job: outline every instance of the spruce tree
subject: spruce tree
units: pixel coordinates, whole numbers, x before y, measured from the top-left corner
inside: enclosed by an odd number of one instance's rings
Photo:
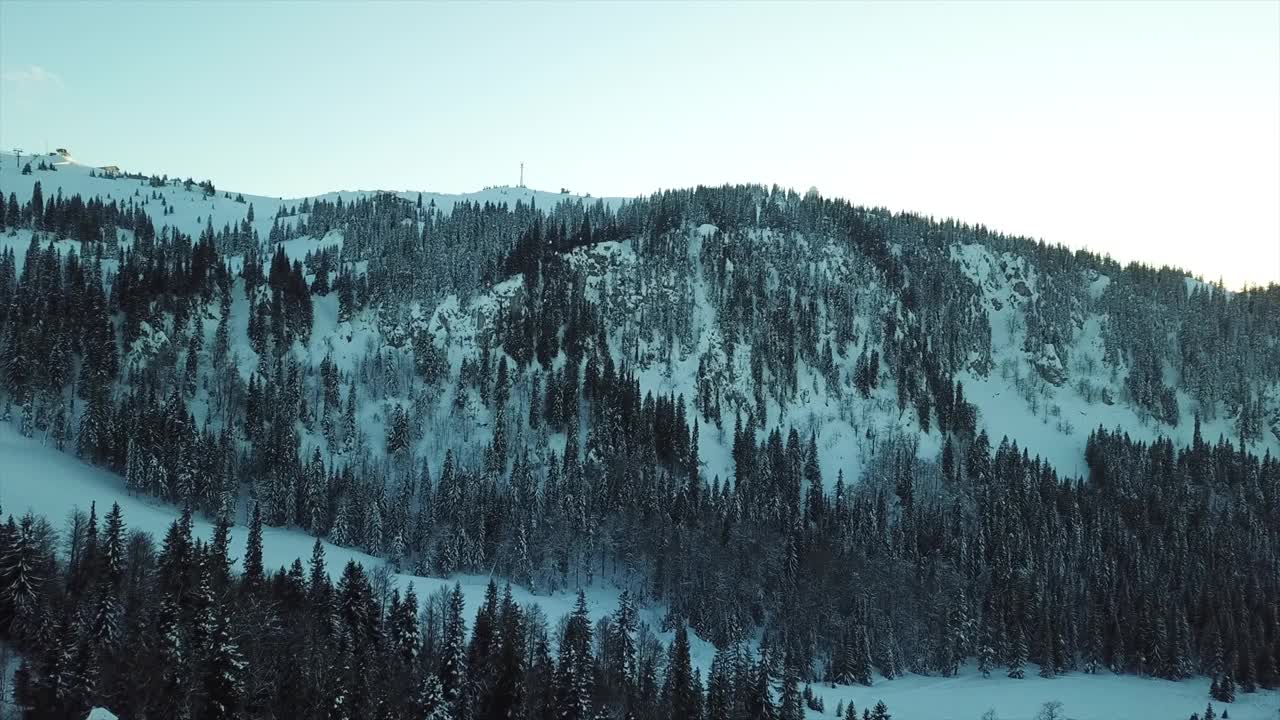
[[[264,581],[262,527],[261,506],[255,502],[247,540],[243,566],[242,586],[247,593],[254,594],[260,589]]]
[[[1023,679],[1025,675],[1024,667],[1026,662],[1027,650],[1025,638],[1022,631],[1021,624],[1014,622],[1013,627],[1013,636],[1010,645],[1011,654],[1008,663],[1008,677],[1014,679]]]
[[[778,712],[773,703],[768,664],[762,656],[752,675],[750,686],[745,705],[748,718],[752,720],[775,720],[779,717]]]
[[[244,677],[246,665],[235,640],[227,606],[223,603],[213,613],[214,621],[209,642],[209,650],[204,671],[204,708],[199,717],[213,720],[228,720],[241,717],[241,707],[245,694]]]
[[[668,708],[672,720],[682,719],[699,720],[702,715],[702,699],[700,689],[696,687],[691,661],[687,630],[683,624],[677,628],[670,650],[667,675],[663,688],[663,705]]]
[[[584,592],[579,590],[577,604],[566,625],[560,649],[559,663],[556,673],[556,702],[562,720],[591,720],[592,712],[591,696],[592,672],[592,632]]]
[[[460,583],[455,583],[455,587],[450,595],[441,643],[441,660],[438,673],[445,703],[457,715],[466,700],[465,692],[466,674],[466,628],[463,616],[464,603]]]
[[[710,670],[707,686],[706,711],[705,716],[707,720],[734,720],[734,696],[735,689],[732,679],[729,675],[728,662],[724,648],[717,648]]]

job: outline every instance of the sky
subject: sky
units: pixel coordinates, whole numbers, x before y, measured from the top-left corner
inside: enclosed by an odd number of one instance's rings
[[[468,3],[2,2],[0,6],[0,148],[68,148],[80,162],[213,180],[219,188],[290,198],[336,190],[383,189],[461,192],[517,182],[522,161],[528,186],[606,196],[632,196],[700,184],[756,182],[846,198],[856,203],[959,219],[1131,260],[1174,265],[1230,287],[1280,281],[1280,2],[996,3]]]

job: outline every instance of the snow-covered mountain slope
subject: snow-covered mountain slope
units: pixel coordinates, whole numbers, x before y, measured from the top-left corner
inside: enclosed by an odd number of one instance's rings
[[[158,539],[163,537],[168,526],[180,516],[178,509],[167,503],[127,493],[121,477],[86,464],[15,433],[12,428],[0,422],[0,506],[5,514],[21,515],[30,512],[57,525],[75,510],[86,512],[95,503],[101,516],[115,503],[119,503],[129,530],[145,532]],[[451,589],[456,582],[461,585],[468,615],[481,605],[490,579],[486,576],[425,577],[392,572],[392,584],[403,593],[412,585],[419,597],[425,598],[442,589]],[[310,558],[316,537],[286,528],[263,528],[263,564],[270,569],[285,569],[296,559]],[[520,586],[513,586],[513,597],[522,605],[537,605],[552,622],[573,611],[576,592],[535,594]],[[328,570],[335,583],[350,560],[361,564],[371,572],[388,563],[384,560],[359,551],[323,542]],[[614,612],[618,606],[619,589],[604,585],[587,589],[588,604],[593,622]],[[695,637],[690,639],[693,660],[704,670],[709,667],[715,648]],[[649,608],[639,613],[665,644],[671,641],[673,632],[658,632],[662,608]],[[207,542],[213,535],[213,525],[207,518],[196,517],[193,521],[193,535]],[[230,535],[233,548],[242,549],[247,532],[247,518],[239,518]],[[235,553],[237,569],[242,553]]]
[[[984,426],[993,438],[1008,437],[1051,462],[1063,475],[1085,475],[1084,450],[1088,435],[1100,426],[1109,429],[1122,428],[1136,440],[1149,441],[1164,435],[1179,445],[1189,445],[1194,437],[1196,405],[1184,389],[1178,387],[1177,400],[1180,420],[1175,426],[1125,401],[1124,374],[1107,367],[1102,331],[1108,314],[1082,308],[1072,320],[1077,327],[1076,335],[1060,349],[1047,344],[1040,352],[1027,351],[1027,310],[1036,303],[1039,293],[1035,271],[1013,253],[996,254],[978,244],[954,247],[955,262],[981,287],[991,329],[992,371],[984,375],[970,371],[963,374],[968,399],[979,407]],[[1201,419],[1201,432],[1206,441],[1239,437],[1233,416],[1224,410],[1212,419]],[[1280,451],[1280,432],[1265,432],[1253,447],[1257,453]],[[1110,280],[1103,274],[1087,282],[1090,296],[1099,296]],[[1267,392],[1274,394],[1277,385],[1271,383]]]
[[[330,562],[400,560],[421,593],[461,577],[473,605],[489,572],[511,579],[554,620],[581,586],[593,588],[593,618],[610,612],[619,586],[644,597],[652,620],[695,628],[695,664],[709,671],[711,642],[772,649],[768,663],[801,666],[806,680],[848,679],[849,645],[858,637],[886,678],[908,670],[925,676],[830,692],[863,705],[881,691],[925,715],[919,696],[981,698],[987,683],[958,668],[985,649],[1011,667],[1054,656],[1058,686],[1028,679],[1005,691],[1017,716],[1029,716],[1048,688],[1094,688],[1073,670],[1099,666],[1175,679],[1222,671],[1219,627],[1269,626],[1274,577],[1246,584],[1247,602],[1212,590],[1265,563],[1274,524],[1274,455],[1280,455],[1280,287],[1229,292],[1172,270],[1131,266],[971,228],[758,187],[699,188],[621,202],[502,188],[464,196],[343,192],[285,201],[149,177],[104,177],[99,170],[39,157],[28,175],[13,156],[0,156],[5,231],[0,236],[1,467],[21,476],[0,489],[6,511],[31,508],[54,519],[94,498],[122,498],[130,523],[160,532],[182,502],[208,517],[263,508],[270,565],[308,554],[314,534],[330,540]],[[1163,683],[1104,675],[1127,698],[1161,693],[1179,717],[1202,707],[1203,682]],[[1230,637],[1242,674],[1280,644],[1270,634]],[[1194,563],[1212,542],[1236,543],[1230,573]],[[63,447],[115,475],[36,445]],[[1097,427],[1124,432],[1089,445]],[[1071,714],[1111,718],[1112,705]],[[23,482],[38,473],[56,478],[48,487]],[[1183,638],[1154,642],[1157,626]],[[1095,473],[1098,483],[1054,483]],[[1139,556],[1164,575],[1133,567]]]
[[[1052,679],[1039,678],[1030,672],[1025,680],[1013,680],[998,674],[984,679],[973,664],[951,678],[910,675],[891,681],[878,681],[873,687],[814,685],[828,712],[850,702],[864,709],[883,699],[899,720],[973,720],[992,708],[1002,720],[1032,720],[1044,703],[1060,699],[1069,717],[1079,720],[1141,720],[1147,718],[1179,718],[1204,710],[1208,678],[1178,682],[1129,676],[1076,674]],[[120,503],[128,529],[147,532],[159,539],[179,514],[170,504],[128,494],[121,478],[22,437],[0,423],[0,507],[7,513],[33,512],[54,522],[95,502],[102,513],[113,503]],[[394,573],[393,582],[403,592],[412,584],[420,598],[459,582],[462,588],[468,615],[482,603],[488,577],[462,576],[447,579]],[[287,567],[294,559],[310,557],[314,539],[296,530],[269,528],[264,529],[264,563],[269,567]],[[1280,699],[1274,692],[1241,696],[1230,708],[1231,717],[1240,720],[1270,720]],[[512,594],[523,605],[537,605],[552,621],[573,610],[574,594],[535,595],[516,585]],[[367,554],[325,542],[324,547],[330,574],[336,580],[347,562],[353,559],[371,570],[386,562]],[[586,593],[593,621],[615,611],[619,592],[613,587],[595,587]],[[706,677],[716,648],[695,636],[691,638],[691,661]],[[207,520],[196,518],[193,534],[207,541],[214,531]],[[239,558],[246,531],[242,523],[232,529],[232,544]],[[642,610],[641,618],[656,630],[661,622],[659,609]],[[808,709],[809,720],[818,720],[828,716]],[[669,643],[673,633],[657,633],[662,642]]]
[[[215,188],[215,193],[206,193],[199,185],[199,178],[190,186],[183,184],[189,177],[170,177],[149,171],[137,172],[127,167],[106,171],[56,154],[16,156],[11,152],[0,152],[0,186],[6,194],[16,191],[20,202],[28,201],[34,181],[41,181],[46,197],[60,193],[68,197],[79,194],[87,198],[96,196],[107,202],[136,198],[146,212],[154,218],[157,227],[166,224],[195,235],[208,223],[219,229],[225,224],[239,224],[245,217],[248,203],[255,206],[254,228],[264,238],[280,208],[297,204],[302,198],[268,197]],[[583,196],[512,186],[494,186],[480,191],[465,193],[444,193],[410,190],[359,190],[330,192],[309,199],[332,201],[340,199],[348,201],[389,191],[412,202],[418,199],[447,213],[459,202],[515,206],[517,202],[549,209],[564,200],[583,200]],[[29,164],[35,169],[41,161],[57,169],[50,171],[33,170],[32,175],[22,175],[22,168]],[[622,198],[600,198],[605,204],[616,207]],[[150,182],[153,176],[167,179],[163,185],[155,186]],[[166,217],[164,208],[171,208]]]
[[[1197,405],[1172,376],[1181,422],[1173,425],[1125,401],[1125,372],[1104,362],[1105,311],[1078,306],[1071,320],[1079,327],[1062,349],[1048,345],[1034,351],[1027,350],[1027,317],[1040,299],[1037,270],[1015,252],[998,253],[980,244],[955,244],[950,258],[979,289],[990,335],[990,356],[983,365],[957,374],[994,443],[1004,436],[1049,461],[1064,475],[1083,475],[1083,449],[1089,433],[1098,427],[1122,427],[1138,440],[1166,436],[1183,445],[1191,441]],[[717,226],[706,224],[687,232],[689,263],[659,282],[627,241],[601,243],[572,252],[569,263],[585,272],[588,296],[622,319],[633,305],[653,307],[669,302],[688,304],[696,341],[676,347],[662,339],[634,335],[630,348],[643,391],[695,397],[699,361],[704,354],[732,373],[733,383],[717,379],[724,391],[744,400],[754,397],[749,341],[738,344],[733,358],[726,356],[716,307],[702,272],[691,272],[709,261],[702,253],[702,240],[719,232]],[[167,225],[195,237],[210,224],[216,229],[244,222],[250,204],[255,208],[251,228],[265,239],[279,211],[300,201],[241,194],[220,189],[211,194],[173,180],[157,189],[147,179],[104,176],[104,172],[57,157],[27,157],[20,164],[14,155],[0,153],[0,190],[26,203],[37,180],[46,198],[59,194],[137,203],[158,228]],[[859,477],[878,437],[919,426],[915,408],[897,408],[892,378],[866,400],[850,392],[858,346],[836,349],[837,387],[823,380],[819,372],[801,362],[797,393],[782,403],[767,400],[767,427],[799,427],[803,434],[816,433],[822,456],[823,477],[830,481],[841,471],[849,478]],[[455,296],[413,310],[450,349],[453,364],[474,350],[475,331],[491,329],[499,307],[516,292],[511,283],[501,283],[480,298],[462,302]],[[335,298],[320,301],[308,356],[314,364],[329,352],[344,370],[350,370],[363,354],[387,341],[368,314],[338,326]],[[402,198],[434,205],[447,213],[456,202],[507,204],[534,202],[543,209],[578,196],[499,186],[467,195],[400,192]],[[811,271],[837,283],[855,276],[847,249],[830,239],[804,238],[801,244]],[[708,476],[730,477],[732,427],[703,427],[701,451]],[[1253,445],[1257,452],[1280,452],[1280,387],[1273,382],[1258,389],[1269,425]],[[298,237],[279,243],[291,260],[301,260],[325,247],[340,252],[344,234],[334,229],[322,237]],[[1235,409],[1225,405],[1202,419],[1202,435],[1208,440],[1238,437]],[[733,240],[764,249],[794,242],[795,237],[767,232]],[[19,273],[31,234],[20,231],[0,237],[0,246],[14,249]],[[936,459],[942,445],[937,430],[918,432],[920,458]],[[1095,272],[1086,282],[1089,298],[1099,299],[1111,279]],[[877,308],[863,303],[859,329],[873,334]],[[367,191],[329,193],[314,199],[332,201],[370,196]],[[20,174],[22,165],[45,161],[58,170]],[[246,328],[248,305],[236,301],[233,322]],[[257,363],[247,344],[239,348],[246,372]],[[79,250],[79,242],[63,239],[54,247]],[[227,258],[233,271],[239,267],[239,257]],[[606,206],[619,208],[621,199],[607,199]],[[119,231],[125,247],[132,233]],[[1188,291],[1203,284],[1188,278]],[[875,344],[861,343],[861,349],[878,349]],[[370,426],[371,437],[384,429]]]

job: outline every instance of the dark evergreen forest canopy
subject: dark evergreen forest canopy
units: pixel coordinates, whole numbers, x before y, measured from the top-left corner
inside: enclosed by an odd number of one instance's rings
[[[1280,465],[1269,451],[1280,432],[1280,286],[1229,291],[1170,268],[1155,269],[962,225],[753,185],[669,191],[619,204],[575,199],[547,208],[462,202],[450,209],[387,193],[284,204],[261,239],[250,202],[243,223],[189,233],[164,222],[163,178],[141,179],[133,199],[46,195],[49,166],[26,203],[0,192],[0,230],[33,233],[23,256],[0,254],[0,404],[18,430],[122,475],[127,490],[188,508],[163,539],[132,532],[118,509],[92,508],[72,519],[11,516],[0,529],[0,635],[23,655],[14,689],[29,718],[78,718],[96,704],[128,717],[799,719],[822,702],[805,683],[869,684],[907,672],[953,676],[965,662],[1012,677],[1106,670],[1172,679],[1209,675],[1217,701],[1280,685]],[[1065,391],[1099,407],[1130,407],[1145,429],[1096,426],[1077,466],[1055,466],[1015,440],[990,437],[964,379],[998,377],[991,316],[1011,302],[1019,308],[1016,333],[1032,373],[1009,384],[1028,405]],[[424,598],[381,590],[376,572],[352,563],[331,583],[322,553],[277,570],[262,565],[262,526],[287,526],[389,559],[391,567],[419,575],[490,574],[500,578],[474,617],[464,617],[460,591]],[[627,590],[613,616],[592,624],[583,605],[556,626],[500,589],[505,581],[549,593],[609,582]],[[857,475],[823,473],[829,448],[796,418],[817,402],[872,410],[846,414],[868,456]],[[336,337],[363,321],[377,337],[354,363],[315,349],[320,300],[336,295]],[[962,260],[975,245],[997,264],[1013,295],[996,302]],[[696,357],[697,373],[688,397],[654,381],[677,358]],[[663,649],[635,609],[661,604],[676,641]],[[691,667],[688,631],[719,649],[706,678]],[[708,473],[702,453],[713,433],[727,450],[726,474]],[[230,549],[227,530],[236,518],[251,518],[249,546]],[[290,257],[287,243],[336,233],[342,240]],[[214,542],[192,540],[192,513],[218,521]],[[1080,337],[1097,331],[1102,363],[1080,356]],[[1201,437],[1207,422],[1228,431]],[[214,197],[213,183],[187,184]]]

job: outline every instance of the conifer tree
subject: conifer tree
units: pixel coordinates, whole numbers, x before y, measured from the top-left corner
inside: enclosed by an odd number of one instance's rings
[[[1027,651],[1026,643],[1020,623],[1014,622],[1013,627],[1013,633],[1010,645],[1011,654],[1008,663],[1008,678],[1023,679],[1025,675],[1025,667]]]
[[[438,673],[445,703],[455,715],[459,714],[462,704],[466,702],[465,686],[466,680],[466,629],[463,614],[464,604],[460,582],[456,584],[450,595],[441,647],[441,662]]]
[[[747,716],[752,720],[776,720],[779,716],[777,710],[773,704],[768,665],[762,656],[754,671],[749,691],[747,695],[746,706]]]
[[[247,593],[253,594],[262,586],[264,579],[262,534],[262,522],[260,505],[255,503],[249,530],[243,564],[243,570],[242,585]]]
[[[592,631],[584,592],[579,590],[575,608],[566,625],[560,649],[558,666],[556,672],[556,703],[559,708],[560,717],[566,720],[591,720],[592,714],[591,692],[592,674]]]
[[[244,700],[244,674],[246,665],[232,632],[231,621],[227,614],[227,605],[221,605],[213,610],[214,621],[209,639],[209,649],[204,672],[204,708],[199,717],[220,720],[241,717],[241,706]]]
[[[671,719],[684,718],[691,720],[699,720],[702,715],[702,699],[700,689],[696,685],[690,657],[690,651],[687,631],[683,624],[677,628],[670,652],[667,675],[663,689],[663,703],[669,710]]]
[[[784,662],[782,684],[779,700],[778,715],[779,720],[803,720],[804,711],[799,686],[798,670],[795,666],[792,658],[788,657]]]

